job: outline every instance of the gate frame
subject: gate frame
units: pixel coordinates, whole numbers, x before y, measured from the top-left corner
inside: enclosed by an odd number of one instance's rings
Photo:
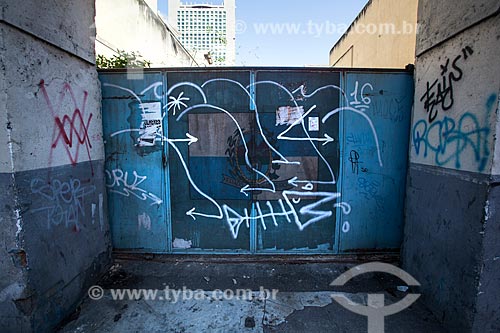
[[[162,193],[165,213],[167,234],[167,247],[164,252],[145,249],[112,249],[119,253],[151,254],[168,255],[238,255],[243,254],[251,256],[272,256],[279,255],[292,256],[296,255],[305,256],[328,255],[342,256],[359,255],[389,255],[399,253],[400,248],[390,249],[376,249],[365,251],[341,251],[341,245],[342,239],[341,234],[343,215],[340,208],[336,210],[335,219],[335,230],[332,240],[334,242],[332,251],[297,250],[293,251],[280,250],[268,251],[257,249],[257,227],[255,219],[250,219],[250,242],[249,251],[237,249],[225,250],[195,249],[172,249],[173,233],[172,228],[170,184],[169,145],[164,143],[162,151],[162,168],[164,177],[165,189]],[[164,90],[161,99],[162,106],[167,104],[168,100],[168,73],[175,72],[216,72],[221,73],[239,71],[246,71],[250,73],[250,83],[255,82],[256,73],[260,71],[304,71],[332,73],[340,73],[340,87],[345,93],[347,84],[347,74],[351,73],[396,74],[407,74],[413,77],[414,70],[411,65],[403,69],[387,68],[357,68],[335,67],[280,67],[252,66],[246,67],[234,66],[232,67],[163,67],[138,69],[134,68],[102,69],[97,70],[99,76],[109,74],[132,74],[137,75],[151,73],[161,73]],[[343,158],[345,151],[344,118],[344,113],[339,113],[339,137],[342,141],[339,147],[339,175],[336,180],[338,192],[343,193],[343,185],[344,171]],[[168,133],[169,126],[168,117],[164,117],[163,124],[164,133]],[[255,86],[249,91],[255,101]],[[255,211],[253,203],[250,216],[255,216]],[[344,106],[344,101],[340,97],[338,106]],[[250,110],[254,110],[255,106],[250,99]]]

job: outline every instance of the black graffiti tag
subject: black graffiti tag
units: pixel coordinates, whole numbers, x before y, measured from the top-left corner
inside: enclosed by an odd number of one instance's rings
[[[454,83],[460,81],[463,77],[464,73],[460,65],[462,59],[467,60],[469,56],[474,53],[473,49],[469,45],[462,50],[462,54],[455,57],[453,61],[448,58],[444,64],[440,66],[441,71],[440,73],[441,77],[430,84],[429,80],[426,84],[426,92],[421,96],[420,101],[424,101],[424,108],[428,115],[428,120],[431,124],[436,118],[440,107],[444,112],[452,108],[454,104]]]

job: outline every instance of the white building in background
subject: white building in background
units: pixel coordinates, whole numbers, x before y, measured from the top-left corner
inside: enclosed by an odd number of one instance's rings
[[[162,19],[158,12],[157,0],[96,0],[96,15],[95,19],[96,33],[96,54],[111,57],[117,54],[118,49],[128,52],[139,52],[144,59],[151,62],[151,67],[188,67],[207,66],[207,61],[202,58],[195,58],[179,40],[179,33]]]
[[[210,55],[210,61],[215,65],[222,65],[231,66],[235,64],[235,0],[223,0],[221,4],[213,4],[197,1],[199,3],[184,3],[179,0],[168,0],[168,22],[178,30],[180,34],[179,39],[190,52],[196,54],[197,60],[201,56],[206,58]]]

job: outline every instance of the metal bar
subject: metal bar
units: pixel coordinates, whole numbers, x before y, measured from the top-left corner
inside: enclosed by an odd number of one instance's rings
[[[343,200],[342,193],[343,195],[343,191],[344,163],[344,150],[345,146],[344,123],[344,113],[340,111],[339,116],[339,139],[340,143],[339,150],[340,157],[339,162],[339,172],[337,182],[337,191],[341,193],[340,199]],[[342,233],[343,217],[342,210],[340,207],[336,209],[336,223],[334,239],[334,254],[340,254],[341,231]],[[341,91],[346,91],[346,87],[347,73],[343,73],[340,77],[340,85]],[[341,93],[339,90],[339,99],[340,107],[344,107],[345,100],[341,97]]]
[[[170,158],[169,153],[169,145],[164,143],[164,151],[163,153],[167,161],[166,165],[163,169],[163,173],[165,188],[165,195],[164,199],[165,205],[165,211],[167,235],[167,247],[166,249],[167,253],[173,253],[172,243],[173,241],[172,220],[171,215],[171,204],[170,181],[170,171],[169,162]],[[168,100],[167,92],[168,82],[167,74],[164,70],[162,73],[163,82],[162,101],[162,107],[168,104]],[[164,136],[168,137],[169,129],[168,114],[168,109],[166,109],[163,119]]]
[[[256,109],[256,100],[255,102],[256,97],[256,93],[255,78],[256,74],[255,71],[250,71],[250,92],[249,92],[251,97],[250,102],[250,109],[251,111],[255,111]]]
[[[179,72],[217,72],[240,71],[267,71],[288,72],[286,71],[295,72],[333,72],[331,73],[339,72],[382,73],[403,73],[401,72],[413,73],[413,70],[406,68],[376,68],[378,69],[368,68],[320,67],[258,67],[260,66],[252,67],[219,67],[207,69],[207,67],[170,67],[135,69],[139,72],[143,71],[146,72],[154,71]],[[127,73],[127,71],[134,71],[134,69],[98,69],[98,73]]]
[[[163,262],[167,263],[174,262],[202,262],[225,263],[251,263],[253,262],[264,263],[268,262],[273,263],[292,263],[296,264],[303,263],[354,263],[375,261],[393,263],[399,263],[399,253],[360,254],[339,255],[325,254],[327,255],[293,254],[276,255],[276,253],[263,255],[251,255],[241,256],[237,254],[218,253],[202,254],[188,254],[190,255],[178,254],[167,255],[162,253],[156,254],[149,254],[114,250],[113,254],[114,260],[139,260],[141,261],[146,260],[156,262]]]
[[[252,192],[251,212],[250,213],[251,218],[250,221],[250,252],[254,255],[257,251],[257,240],[258,234],[257,222],[255,218],[256,216],[255,206],[254,204],[255,200]],[[256,90],[255,86],[256,72],[251,70],[249,74],[250,74],[250,87],[249,85],[250,93],[250,103],[249,107],[251,111],[256,111]],[[252,150],[256,149],[255,148],[255,142],[252,142]],[[256,136],[257,135],[253,135],[254,141]],[[257,129],[254,127],[254,132]],[[254,155],[254,150],[251,154]]]
[[[254,255],[257,251],[257,228],[256,213],[255,206],[253,200],[252,201],[251,205],[250,222],[250,252]]]

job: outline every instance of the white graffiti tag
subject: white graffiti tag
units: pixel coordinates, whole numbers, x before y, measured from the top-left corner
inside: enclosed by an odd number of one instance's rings
[[[151,201],[151,205],[159,205],[163,203],[163,202],[159,197],[152,193],[144,189],[139,187],[147,178],[147,176],[142,176],[138,175],[136,171],[132,171],[133,179],[131,182],[129,179],[129,174],[120,169],[116,169],[111,171],[106,170],[107,181],[106,185],[109,189],[110,192],[114,193],[128,197],[131,195],[142,201]]]
[[[52,225],[59,225],[63,224],[67,227],[74,226],[76,232],[80,230],[81,217],[85,217],[85,199],[96,191],[95,185],[82,186],[80,179],[72,179],[68,181],[61,181],[57,179],[53,179],[49,182],[41,179],[33,179],[30,186],[32,194],[39,196],[43,199],[42,207],[30,210],[32,213],[43,212],[47,214],[47,228],[51,228]]]
[[[215,199],[193,179],[189,165],[189,149],[203,145],[203,138],[195,129],[190,131],[201,138],[200,139],[187,132],[185,138],[164,138],[157,107],[154,108],[155,116],[150,119],[143,116],[143,124],[141,129],[129,129],[113,133],[112,137],[125,132],[138,131],[141,137],[149,139],[148,144],[153,145],[158,141],[167,142],[181,166],[192,189],[210,203],[206,212],[199,211],[194,206],[185,213],[194,220],[201,218],[219,220],[228,226],[232,237],[236,239],[243,224],[250,229],[250,221],[256,221],[264,231],[271,225],[278,226],[280,221],[295,224],[300,232],[311,225],[331,218],[337,210],[346,216],[352,211],[349,203],[340,201],[342,196],[337,190],[334,169],[325,155],[322,146],[326,146],[335,141],[333,134],[324,132],[318,136],[320,121],[324,124],[337,113],[352,113],[358,115],[368,125],[378,156],[379,165],[383,167],[381,152],[377,132],[368,112],[372,101],[369,95],[375,89],[371,83],[355,83],[354,91],[348,94],[335,84],[322,86],[307,94],[305,86],[301,85],[294,89],[289,89],[282,84],[271,80],[252,82],[246,87],[239,82],[225,78],[214,78],[200,84],[189,82],[179,82],[170,87],[166,94],[166,104],[162,108],[161,123],[168,114],[175,117],[169,121],[185,121],[188,114],[206,112],[224,114],[235,127],[239,157],[238,163],[250,174],[249,179],[258,178],[260,182],[235,183],[244,200],[252,194],[274,196],[273,200],[254,201],[251,213],[245,207],[242,212],[238,212],[227,203]],[[237,90],[247,96],[255,126],[255,135],[262,144],[261,148],[269,152],[269,168],[297,168],[297,173],[279,182],[276,173],[272,176],[262,171],[251,152],[251,145],[246,141],[258,139],[245,137],[245,126],[239,123],[234,111],[207,98],[208,92],[213,90],[217,84],[234,86]],[[162,203],[161,199],[141,187],[148,177],[138,175],[134,170],[129,180],[129,174],[119,169],[106,171],[108,182],[106,186],[113,192],[126,196],[132,195],[143,201],[151,201],[153,205]],[[255,99],[255,90],[255,89],[275,89],[277,94],[285,97],[291,104],[278,107],[276,112],[276,127],[283,126],[273,135],[261,125],[261,119],[265,116],[260,114]],[[278,148],[278,140],[309,145],[323,172],[315,180],[300,171],[302,161],[288,159]],[[342,100],[336,108],[310,103],[305,107],[302,102],[318,94],[329,91],[338,94]],[[107,85],[129,93],[138,101],[143,115],[147,113],[149,105],[143,103],[138,96],[129,89],[112,85]],[[155,97],[159,99],[163,83],[157,82],[144,89],[141,94],[153,89]],[[341,220],[339,226],[344,233],[348,233],[351,227],[348,221]],[[141,226],[150,224],[144,224],[145,216],[139,216]],[[323,115],[320,120],[318,113]]]

